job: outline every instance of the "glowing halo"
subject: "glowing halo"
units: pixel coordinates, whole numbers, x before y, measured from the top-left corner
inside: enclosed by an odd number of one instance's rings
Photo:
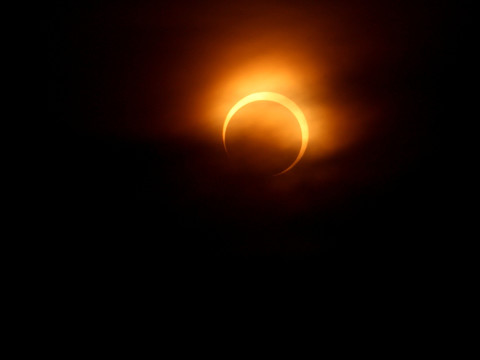
[[[279,173],[274,175],[280,175],[292,169],[297,164],[304,154],[307,147],[309,136],[309,131],[305,116],[299,107],[290,99],[280,94],[272,92],[257,92],[259,93],[254,93],[247,96],[238,101],[231,109],[228,113],[225,120],[223,128],[223,142],[225,150],[228,153],[226,146],[225,136],[227,127],[230,121],[237,111],[246,105],[253,102],[260,101],[269,101],[277,103],[287,108],[295,117],[300,125],[302,140],[300,150],[297,157],[291,165]]]

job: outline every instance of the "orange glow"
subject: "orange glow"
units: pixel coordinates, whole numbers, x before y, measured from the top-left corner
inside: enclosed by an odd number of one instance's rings
[[[222,47],[216,48],[214,60],[211,64],[206,63],[202,71],[209,76],[197,91],[195,102],[195,112],[189,112],[186,117],[191,119],[189,135],[199,137],[213,143],[224,126],[226,115],[237,101],[249,94],[260,92],[269,92],[281,94],[298,104],[308,122],[308,151],[301,153],[302,163],[312,164],[334,156],[355,144],[363,134],[360,130],[364,127],[371,113],[370,109],[355,107],[345,102],[341,92],[332,93],[332,77],[337,73],[336,66],[331,64],[331,55],[326,50],[324,56],[320,57],[305,39],[311,29],[307,27],[287,35],[278,28],[273,27],[263,38],[246,40],[241,37],[227,43],[221,43]],[[276,173],[287,166],[274,169],[273,163],[269,162],[271,168]],[[294,161],[296,166],[300,158],[283,162],[287,165]],[[252,165],[258,169],[262,166],[260,162],[255,166],[252,158]],[[331,52],[334,47],[325,45],[326,49]],[[184,127],[179,125],[179,131],[185,133]],[[300,155],[296,147],[295,156]],[[250,155],[245,152],[244,157]]]
[[[210,152],[203,162],[204,167],[208,165],[211,172],[219,171],[229,176],[232,172],[241,176],[278,174],[294,165],[294,170],[286,176],[274,177],[271,181],[295,184],[333,184],[349,171],[343,162],[380,134],[389,115],[389,104],[383,100],[384,94],[375,89],[383,83],[373,70],[388,52],[382,52],[374,56],[377,42],[369,33],[363,37],[335,18],[351,19],[354,14],[344,7],[323,9],[321,5],[311,12],[297,6],[281,4],[270,17],[258,17],[241,6],[234,11],[229,4],[221,12],[222,16],[181,18],[186,28],[192,30],[192,39],[178,58],[179,64],[170,68],[182,70],[155,77],[165,101],[155,102],[155,112],[162,121],[157,121],[148,135],[177,141],[181,144],[193,144]],[[297,103],[308,122],[308,139],[292,111],[280,103],[269,101],[256,101],[237,109],[229,121],[227,135],[223,134],[227,115],[235,104],[246,95],[265,92],[281,94]],[[223,154],[225,143],[228,148],[228,158]],[[196,29],[205,29],[198,35]]]
[[[304,154],[307,147],[309,136],[309,131],[307,122],[305,116],[299,107],[290,99],[280,94],[272,92],[257,92],[259,93],[254,93],[247,96],[238,101],[231,109],[227,115],[224,123],[222,136],[225,149],[228,153],[225,140],[226,132],[228,125],[233,116],[243,107],[253,102],[260,101],[271,101],[282,105],[285,107],[294,115],[300,126],[301,132],[301,145],[300,150],[294,162],[285,169],[276,175],[283,174],[292,169],[300,160]]]

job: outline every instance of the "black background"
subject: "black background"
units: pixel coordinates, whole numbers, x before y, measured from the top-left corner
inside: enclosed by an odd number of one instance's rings
[[[351,162],[364,158],[375,168],[395,167],[391,163],[403,158],[402,165],[379,180],[346,190],[339,186],[332,191],[343,193],[328,206],[312,206],[296,215],[282,216],[280,210],[269,213],[238,205],[242,196],[237,194],[250,180],[253,193],[265,186],[265,180],[244,178],[240,184],[223,177],[221,171],[193,176],[188,166],[195,166],[205,158],[198,154],[216,155],[223,167],[227,162],[220,144],[207,144],[165,136],[158,138],[128,136],[129,131],[135,135],[135,118],[144,118],[143,129],[156,120],[151,114],[152,102],[179,105],[178,93],[169,89],[168,73],[177,71],[189,45],[198,41],[198,36],[177,26],[174,31],[159,20],[156,28],[133,32],[128,29],[114,27],[119,18],[138,16],[134,9],[144,2],[86,2],[79,4],[60,2],[51,7],[49,96],[53,128],[47,172],[54,214],[52,218],[52,235],[63,258],[93,262],[134,264],[183,258],[204,259],[211,256],[278,256],[285,258],[312,256],[330,262],[353,260],[367,263],[372,260],[409,262],[445,256],[456,241],[456,230],[452,230],[452,204],[462,172],[455,154],[460,141],[455,125],[467,116],[465,79],[467,64],[465,50],[470,45],[465,32],[470,20],[467,8],[447,2],[407,2],[403,14],[406,29],[409,23],[408,15],[412,9],[419,9],[420,17],[434,14],[435,22],[425,21],[424,27],[431,27],[425,45],[397,63],[394,72],[389,68],[376,77],[393,102],[398,118],[408,118],[408,126],[391,126],[384,142],[380,141],[357,151]],[[160,96],[151,90],[158,85],[149,82],[148,72],[152,70],[151,54],[154,43],[161,45],[154,60],[166,80]],[[182,8],[193,17],[205,16],[197,2],[176,2],[175,9]],[[343,6],[354,4],[368,12],[377,7],[378,1],[344,2]],[[355,94],[378,91],[360,80],[351,90]],[[169,2],[149,2],[149,6],[158,11],[173,5]],[[215,189],[216,196],[209,196],[196,191],[197,186]],[[322,190],[310,187],[311,197],[322,196]],[[210,13],[215,13],[215,2],[207,2]],[[297,5],[308,8],[312,3],[301,0]],[[407,37],[415,37],[414,32],[404,32]]]

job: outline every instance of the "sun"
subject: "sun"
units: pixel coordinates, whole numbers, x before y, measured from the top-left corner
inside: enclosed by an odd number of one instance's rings
[[[278,93],[270,92],[258,92],[248,95],[240,100],[231,108],[226,117],[223,128],[223,134],[222,134],[225,151],[228,152],[226,145],[226,131],[229,123],[233,116],[243,107],[253,102],[260,101],[268,101],[278,103],[286,108],[294,115],[300,126],[301,132],[301,146],[298,154],[295,160],[286,169],[274,175],[280,175],[285,173],[292,169],[300,160],[303,156],[307,148],[309,137],[309,131],[307,122],[305,116],[297,104],[285,96]]]

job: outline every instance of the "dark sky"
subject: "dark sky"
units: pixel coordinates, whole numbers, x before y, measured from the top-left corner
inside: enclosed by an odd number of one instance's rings
[[[442,239],[450,194],[445,187],[453,176],[451,150],[456,140],[450,129],[452,120],[462,116],[459,75],[462,65],[463,27],[468,26],[466,8],[441,1],[255,1],[220,1],[84,1],[77,4],[60,2],[52,8],[50,43],[50,107],[54,126],[49,172],[56,215],[55,235],[70,256],[140,263],[146,259],[192,256],[199,258],[229,255],[317,256],[325,260],[363,257],[391,259],[426,257],[449,245]],[[312,128],[318,127],[316,138],[312,137],[304,159],[287,174],[272,178],[267,160],[263,170],[239,167],[224,152],[220,131],[226,113],[243,91],[281,91],[305,106]],[[264,81],[263,75],[281,79],[275,86],[256,89],[252,81]],[[282,71],[298,73],[282,83]],[[248,137],[239,147],[252,145]],[[245,81],[245,90],[239,88],[240,81]]]

